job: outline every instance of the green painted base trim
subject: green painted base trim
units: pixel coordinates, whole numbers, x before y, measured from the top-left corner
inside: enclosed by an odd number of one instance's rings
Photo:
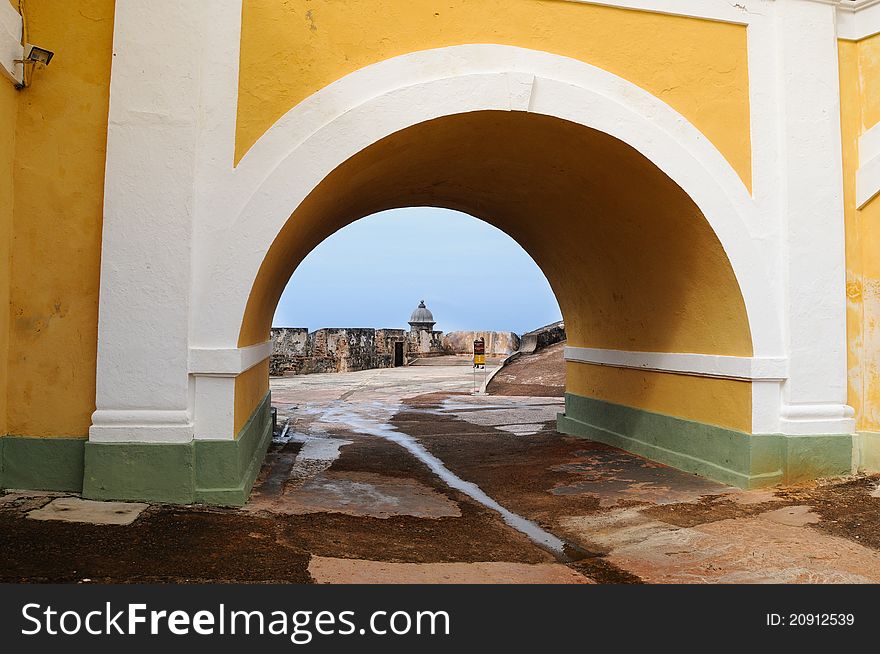
[[[565,413],[558,416],[557,429],[563,433],[585,437],[617,447],[665,464],[740,488],[753,488],[851,473],[853,440],[851,435],[788,436],[779,434],[755,435],[567,393]]]
[[[0,441],[0,488],[78,492],[82,490],[85,438],[40,438],[13,436],[1,436]]]
[[[880,433],[876,432],[861,432],[856,435],[856,469],[861,472],[872,473],[880,472]]]
[[[83,496],[90,499],[103,500],[149,500],[163,502],[186,504],[194,503],[194,448],[192,443],[114,443],[89,441],[85,449],[85,472],[83,486]]]
[[[87,443],[85,450],[85,475],[82,494],[90,499],[147,500],[181,504],[200,503],[240,507],[245,503],[258,473],[272,437],[271,412],[271,396],[267,394],[235,440],[196,440],[186,443]]]
[[[245,504],[260,469],[272,437],[271,399],[268,393],[250,418],[235,441],[219,441],[203,440],[195,441],[196,460],[195,479],[195,501],[205,503],[238,506]]]

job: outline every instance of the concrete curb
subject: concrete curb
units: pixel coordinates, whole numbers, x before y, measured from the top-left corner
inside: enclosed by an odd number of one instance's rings
[[[479,392],[485,394],[487,393],[487,389],[489,384],[497,373],[505,367],[509,363],[518,358],[524,353],[521,349],[504,358],[496,368],[487,376],[482,385]]]

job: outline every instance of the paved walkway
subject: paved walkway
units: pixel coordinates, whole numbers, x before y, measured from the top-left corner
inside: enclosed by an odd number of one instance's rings
[[[289,472],[291,481],[284,491],[264,493],[260,484],[248,509],[257,511],[270,505],[273,511],[335,511],[379,518],[402,513],[427,519],[457,516],[442,486],[429,493],[414,481],[396,476],[365,479],[354,473],[334,472],[334,462],[356,439],[369,439],[360,447],[387,448],[389,443],[399,445],[430,469],[436,480],[490,509],[492,519],[499,519],[590,580],[636,580],[651,582],[859,582],[880,580],[880,552],[864,544],[860,533],[841,533],[836,515],[846,510],[851,494],[859,494],[866,521],[878,515],[880,500],[869,496],[876,482],[863,478],[835,484],[811,484],[795,488],[746,492],[659,465],[610,447],[556,434],[553,421],[563,405],[560,397],[470,396],[473,384],[469,371],[446,367],[423,367],[272,380],[273,395],[282,415],[290,418],[287,439],[303,444]],[[339,563],[355,579],[378,569],[372,561]],[[326,560],[316,574],[339,580]],[[332,454],[316,465],[314,452]],[[417,578],[427,571],[404,567]],[[599,559],[606,568],[598,575],[595,564]],[[566,558],[559,544],[575,553]]]
[[[563,406],[560,397],[471,395],[474,385],[471,369],[461,366],[419,366],[408,368],[272,379],[273,400],[284,428],[271,447],[248,504],[241,509],[85,502],[68,494],[26,492],[0,494],[0,581],[253,582],[472,582],[575,583],[880,582],[880,495],[877,477],[855,477],[747,493],[660,465],[604,445],[556,433],[554,419]]]

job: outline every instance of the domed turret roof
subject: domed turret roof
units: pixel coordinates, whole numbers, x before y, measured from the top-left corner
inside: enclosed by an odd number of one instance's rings
[[[434,323],[434,319],[431,311],[427,308],[423,299],[412,313],[409,323]]]

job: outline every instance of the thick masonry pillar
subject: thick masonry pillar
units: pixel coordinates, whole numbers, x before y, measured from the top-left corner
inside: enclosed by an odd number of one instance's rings
[[[834,3],[777,0],[778,78],[781,106],[781,203],[787,278],[787,325],[790,377],[784,387],[781,429],[785,434],[849,434],[854,430],[853,411],[847,404],[844,230],[837,38]]]
[[[184,502],[194,501],[197,473],[189,371],[189,328],[191,297],[192,241],[196,196],[197,152],[201,128],[202,74],[202,35],[210,25],[210,4],[160,0],[147,3],[123,0],[116,7],[106,169],[97,369],[96,407],[85,454],[84,495],[97,498],[145,498]]]
[[[233,340],[193,343],[194,270],[200,266],[196,240],[210,238],[210,228],[199,229],[199,214],[209,221],[218,215],[210,200],[232,172],[237,47],[242,0],[202,2],[119,0],[116,9],[107,160],[98,345],[96,409],[85,450],[84,496],[102,499],[143,499],[241,505],[246,499],[271,436],[270,407],[258,366],[271,353],[269,344],[239,349]],[[235,414],[237,383],[253,394],[261,392],[238,425]]]
[[[193,432],[188,406],[188,331],[190,296],[191,244],[196,144],[199,127],[199,60],[184,44],[198,41],[198,30],[187,4],[168,0],[147,3],[120,1],[116,9],[108,136],[100,298],[96,410],[89,436],[92,442],[189,442]]]

